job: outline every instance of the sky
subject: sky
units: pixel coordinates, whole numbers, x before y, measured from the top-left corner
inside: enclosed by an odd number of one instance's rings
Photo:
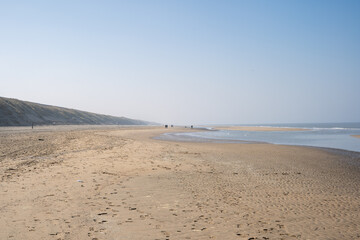
[[[325,122],[360,122],[360,1],[329,0],[219,1],[203,0],[87,1],[10,1],[0,0],[0,96],[98,113],[170,124],[239,124]]]

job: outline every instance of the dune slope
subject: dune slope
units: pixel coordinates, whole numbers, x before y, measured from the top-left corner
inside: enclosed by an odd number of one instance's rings
[[[59,125],[80,124],[103,125],[148,125],[149,122],[121,117],[117,117],[106,115],[98,114],[77,110],[53,106],[7,98],[0,97],[0,126],[28,126],[33,124],[38,125],[50,125],[54,124]]]

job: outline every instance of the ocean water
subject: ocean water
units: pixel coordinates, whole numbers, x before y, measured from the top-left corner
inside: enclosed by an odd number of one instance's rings
[[[226,130],[197,132],[175,133],[168,133],[162,136],[161,139],[169,140],[192,141],[205,141],[228,142],[244,141],[247,142],[262,142],[285,145],[295,145],[321,147],[339,149],[351,151],[360,152],[360,138],[353,137],[350,135],[360,135],[360,123],[304,123],[302,124],[276,124],[250,125],[253,126],[264,126],[286,128],[292,127],[308,129],[305,131],[273,131],[269,132],[263,131],[232,131]],[[250,126],[248,125],[237,125],[240,126]]]

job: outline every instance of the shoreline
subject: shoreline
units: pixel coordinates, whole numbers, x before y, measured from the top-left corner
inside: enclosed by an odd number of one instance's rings
[[[283,146],[294,146],[308,148],[313,148],[327,150],[325,151],[337,152],[341,153],[343,155],[355,155],[353,156],[360,154],[360,151],[356,151],[338,148],[325,147],[305,145],[283,144],[279,144],[262,141],[237,140],[208,138],[204,138],[193,136],[188,136],[182,135],[178,136],[174,136],[171,134],[181,133],[174,131],[176,132],[171,132],[168,134],[165,133],[157,136],[152,137],[152,139],[160,141],[164,141],[177,142],[182,143],[180,142],[204,143],[208,143],[231,144],[267,144]],[[212,131],[220,131],[218,130],[209,130]]]
[[[311,129],[301,128],[283,127],[274,127],[256,126],[230,126],[226,127],[220,126],[215,126],[212,128],[220,130],[244,131],[285,131],[308,131]]]
[[[155,140],[151,138],[167,132],[189,131],[189,129],[165,129],[161,127],[127,128],[108,128],[104,127],[84,130],[58,129],[34,132],[0,131],[0,146],[2,150],[0,161],[1,190],[0,195],[0,215],[1,239],[116,239],[221,239],[278,238],[295,239],[356,238],[360,233],[360,213],[356,211],[360,197],[360,164],[360,156],[330,153],[324,149],[267,144],[243,144],[176,142]]]

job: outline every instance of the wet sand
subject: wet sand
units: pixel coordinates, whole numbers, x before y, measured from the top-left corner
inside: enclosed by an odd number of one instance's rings
[[[353,137],[360,138],[360,135],[352,135]]]
[[[223,127],[215,126],[212,128],[220,130],[228,130],[247,131],[306,131],[310,129],[298,128],[291,128],[273,127],[264,127],[256,126],[258,127],[246,126],[233,126]]]
[[[155,127],[122,128],[112,127],[80,128],[68,126],[39,129],[16,129],[0,128],[0,174],[1,178],[0,193],[0,239],[198,239],[360,239],[360,165],[359,154],[340,154],[322,149],[264,144],[236,144],[169,142],[157,140],[150,138],[164,132],[177,131],[189,131],[184,129],[166,129]]]

